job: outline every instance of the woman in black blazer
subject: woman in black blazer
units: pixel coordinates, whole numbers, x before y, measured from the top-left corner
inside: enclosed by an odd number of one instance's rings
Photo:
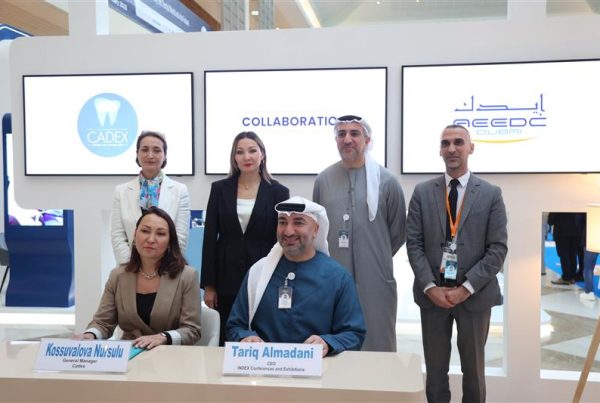
[[[276,203],[289,199],[289,189],[274,180],[268,172],[266,162],[266,151],[263,143],[254,132],[242,132],[235,137],[232,147],[230,159],[230,171],[227,178],[212,183],[206,214],[203,251],[201,286],[204,290],[204,300],[207,306],[218,311],[221,319],[220,346],[225,343],[225,325],[241,283],[248,269],[257,261],[268,253],[276,241],[277,214],[274,209]]]

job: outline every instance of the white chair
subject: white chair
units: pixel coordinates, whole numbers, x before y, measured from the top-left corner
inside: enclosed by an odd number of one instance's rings
[[[201,306],[201,312],[200,316],[201,320],[201,339],[195,344],[201,346],[219,346],[220,326],[220,316],[217,311],[208,307],[202,301]],[[123,332],[121,328],[117,326],[109,340],[119,340],[122,338]]]
[[[5,268],[4,274],[2,280],[0,287],[0,293],[2,292],[6,279],[10,269],[9,255],[8,250],[5,239],[5,234],[0,232],[0,266],[4,266]]]
[[[0,287],[0,293],[2,292],[6,279],[10,269],[9,256],[8,250],[5,249],[0,246],[0,266],[4,266],[5,268],[4,274],[2,280]]]
[[[118,341],[122,339],[123,334],[123,330],[117,325],[114,330],[112,336],[107,340],[114,340]]]
[[[220,316],[217,311],[208,307],[202,302],[201,307],[201,339],[195,344],[202,346],[219,346],[220,328]]]

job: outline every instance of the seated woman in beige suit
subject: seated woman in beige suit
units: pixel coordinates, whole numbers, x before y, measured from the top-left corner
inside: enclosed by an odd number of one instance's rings
[[[129,262],[112,270],[104,290],[99,307],[87,329],[77,338],[86,339],[105,339],[111,337],[117,325],[123,330],[122,339],[134,340],[133,346],[149,349],[162,344],[174,344],[193,345],[200,339],[200,302],[198,277],[196,271],[187,265],[180,249],[174,222],[164,210],[156,207],[149,207],[135,225],[134,245]]]
[[[137,140],[136,147],[136,162],[141,168],[141,172],[135,179],[117,186],[115,191],[112,210],[111,229],[111,238],[113,249],[117,264],[124,264],[129,262],[135,224],[144,210],[152,206],[160,207],[170,215],[175,224],[181,250],[185,252],[189,232],[190,210],[189,192],[185,185],[169,178],[162,170],[167,164],[167,144],[164,134],[154,131],[142,131]]]

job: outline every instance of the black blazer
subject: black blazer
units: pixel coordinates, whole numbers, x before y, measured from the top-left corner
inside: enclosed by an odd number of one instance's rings
[[[289,199],[289,189],[274,180],[270,184],[263,179],[260,183],[254,207],[245,233],[242,232],[237,213],[237,196],[238,176],[217,181],[212,184],[206,214],[204,238],[201,283],[202,288],[209,286],[215,287],[219,295],[235,296],[248,269],[257,261],[268,254],[276,241],[277,214],[274,209],[276,203]]]

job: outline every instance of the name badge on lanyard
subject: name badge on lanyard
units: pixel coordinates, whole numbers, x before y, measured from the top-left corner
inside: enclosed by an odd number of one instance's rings
[[[292,306],[293,288],[288,286],[288,280],[294,280],[295,276],[294,272],[290,272],[285,279],[284,286],[279,287],[278,309],[291,309]]]
[[[456,251],[457,247],[457,232],[462,213],[462,202],[456,215],[456,219],[453,219],[451,212],[447,190],[446,192],[446,208],[450,229],[451,240],[446,242],[446,245],[443,250],[442,259],[440,266],[440,272],[442,275],[443,281],[445,286],[456,286],[458,266],[458,260]]]
[[[457,275],[457,268],[458,264],[457,261],[456,246],[455,237],[451,242],[447,242],[447,246],[443,249],[442,261],[440,267],[440,271],[444,276],[445,280],[456,281]]]
[[[349,238],[350,236],[348,228],[348,222],[350,218],[350,214],[345,213],[342,218],[344,223],[344,228],[338,231],[338,247],[341,248],[345,248],[345,249],[349,248]]]

